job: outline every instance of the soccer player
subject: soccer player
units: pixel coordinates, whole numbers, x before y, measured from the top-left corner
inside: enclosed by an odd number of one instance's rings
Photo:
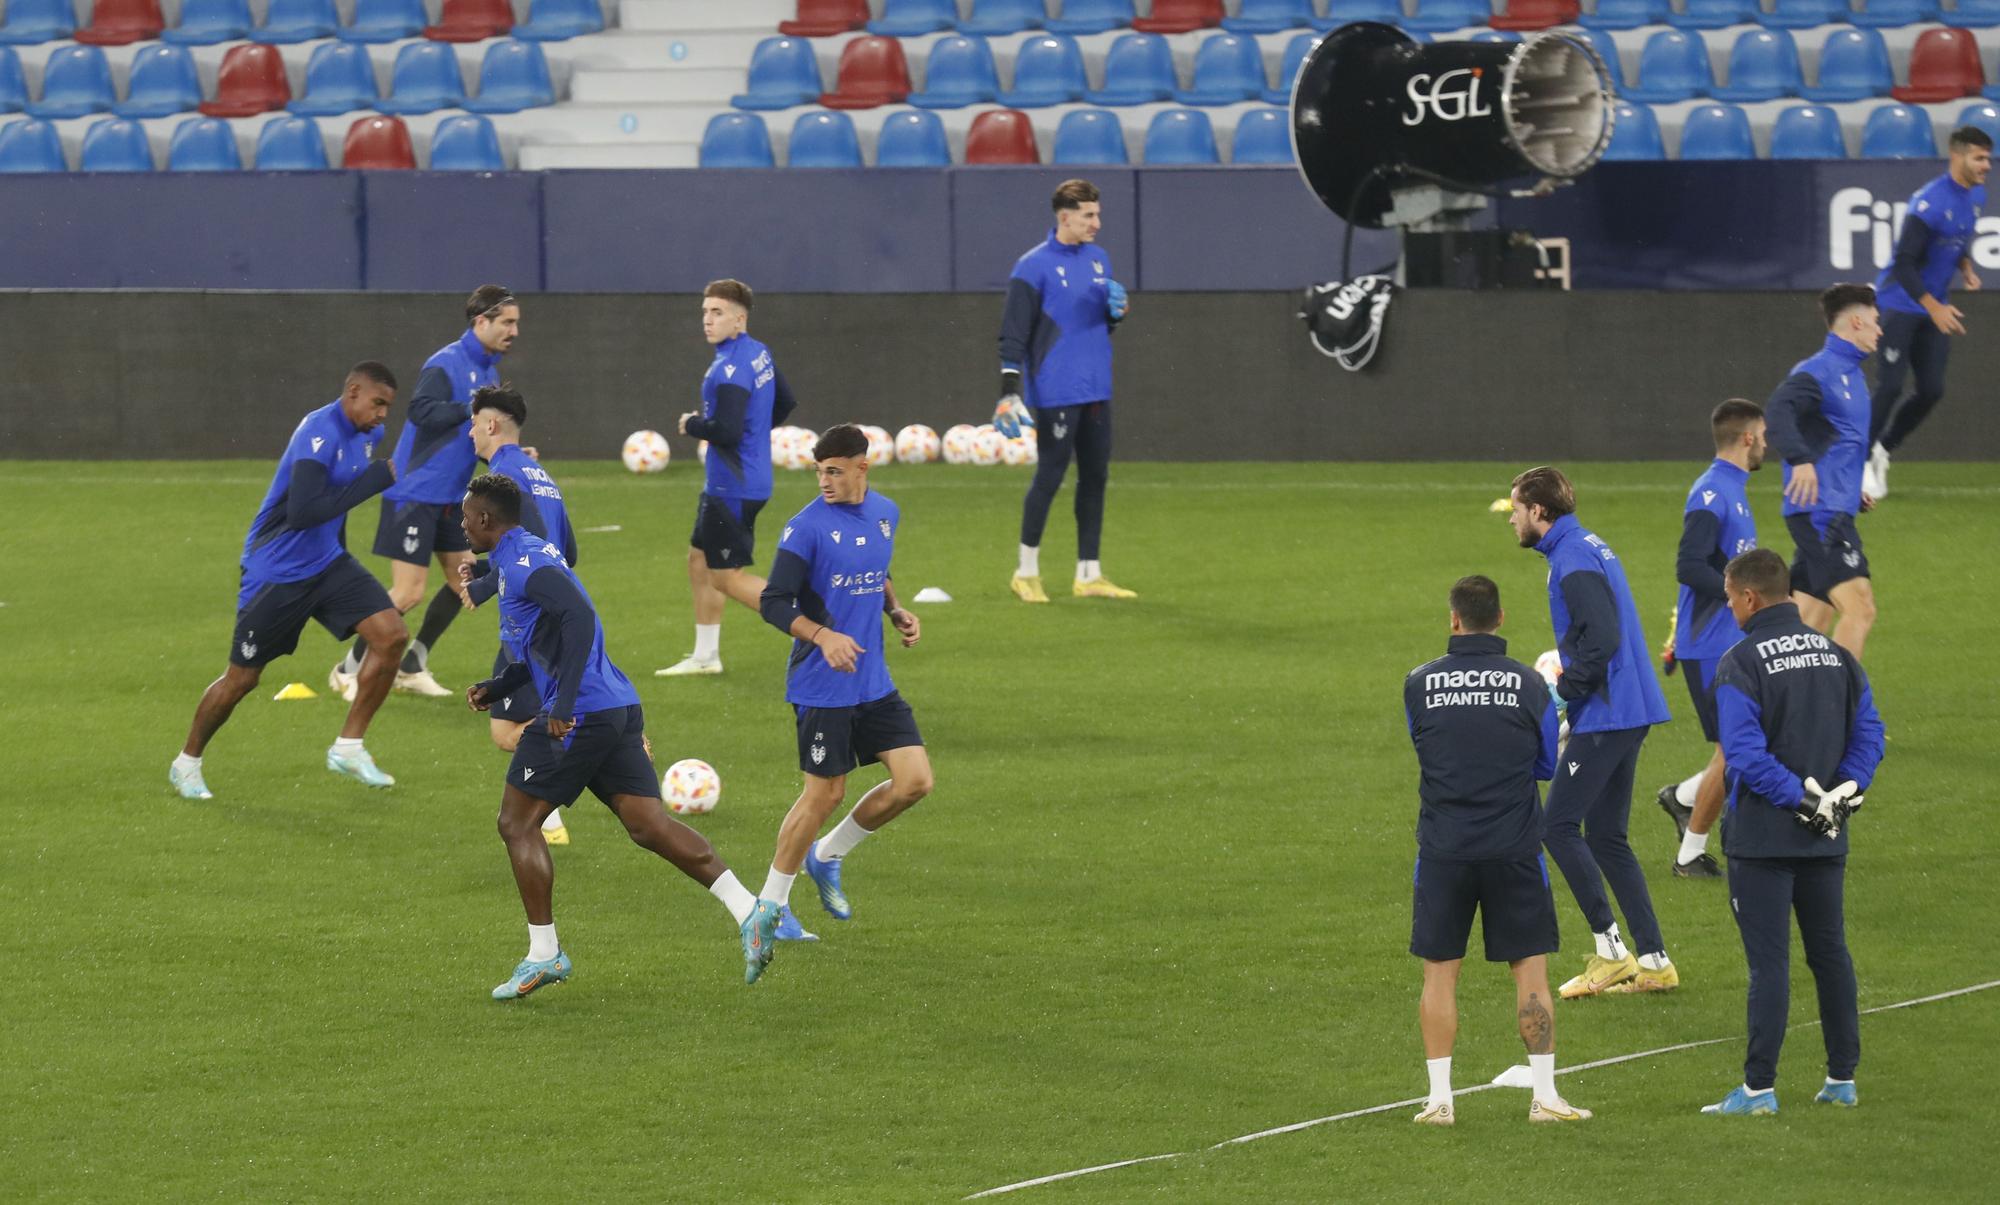
[[[859,843],[924,798],[933,788],[933,772],[912,711],[891,680],[882,648],[885,615],[907,649],[919,642],[919,617],[899,605],[889,569],[900,513],[895,503],[868,488],[867,436],[856,425],[840,424],[823,433],[814,449],[820,495],[790,520],[781,537],[761,605],[765,620],[794,638],[785,698],[794,706],[803,791],[783,821],[761,900],[783,908],[802,864],[814,883],[827,913],[843,921],[853,914],[841,882],[842,861]],[[867,791],[849,814],[824,839],[814,840],[845,794],[848,773],[880,760],[890,777]]]
[[[1748,1044],[1743,1083],[1703,1113],[1738,1115],[1777,1113],[1775,1075],[1788,1021],[1791,917],[1794,913],[1816,988],[1827,1058],[1825,1082],[1815,1101],[1847,1106],[1858,1104],[1854,1078],[1860,1055],[1857,984],[1844,933],[1843,900],[1849,817],[1860,807],[1884,753],[1885,732],[1860,661],[1805,624],[1789,598],[1789,576],[1784,559],[1771,550],[1755,550],[1733,558],[1725,570],[1729,604],[1745,635],[1718,665],[1716,695],[1730,784],[1724,833],[1732,905],[1749,965]]]
[[[531,684],[541,703],[537,716],[521,735],[508,771],[497,822],[529,921],[530,950],[511,976],[491,992],[497,1000],[514,1000],[572,975],[573,961],[560,946],[552,914],[553,861],[539,829],[550,810],[570,806],[586,787],[618,817],[635,843],[668,861],[720,899],[737,922],[746,962],[746,982],[754,983],[767,962],[778,910],[758,903],[699,833],[667,815],[644,743],[643,715],[636,690],[606,654],[603,629],[590,598],[555,546],[521,527],[522,494],[511,478],[490,472],[471,481],[464,499],[461,523],[471,550],[490,555],[493,571],[470,587],[475,602],[499,594],[502,639],[514,659],[503,673],[467,688],[467,704],[477,711]]]
[[[1538,466],[1513,479],[1511,519],[1521,546],[1541,553],[1548,560],[1548,600],[1563,669],[1554,689],[1566,706],[1570,735],[1547,799],[1544,838],[1594,934],[1595,948],[1584,971],[1563,984],[1558,993],[1565,999],[1598,994],[1671,990],[1680,984],[1677,970],[1668,958],[1645,878],[1627,838],[1633,782],[1639,753],[1649,727],[1670,718],[1664,696],[1655,677],[1638,613],[1620,564],[1609,545],[1577,522],[1573,486],[1558,469]],[[1607,878],[1633,932],[1636,960],[1621,937],[1604,885]]]
[[[1757,534],[1746,491],[1749,474],[1762,468],[1765,450],[1763,407],[1744,399],[1729,399],[1717,406],[1710,417],[1716,457],[1694,483],[1686,499],[1676,565],[1679,590],[1672,655],[1685,680],[1705,740],[1716,745],[1707,768],[1684,781],[1662,787],[1656,799],[1675,824],[1680,843],[1671,871],[1676,877],[1721,878],[1721,870],[1705,846],[1723,803],[1724,760],[1717,729],[1713,694],[1715,661],[1741,637],[1723,591],[1723,569],[1731,557],[1757,547]]]
[[[1949,138],[1947,171],[1918,189],[1909,201],[1892,260],[1874,283],[1882,315],[1881,355],[1869,422],[1870,453],[1861,489],[1876,501],[1886,495],[1886,479],[1891,457],[1943,397],[1950,337],[1965,333],[1962,311],[1949,303],[1949,290],[1956,279],[1970,292],[1982,285],[1969,252],[1986,195],[1984,185],[1991,168],[1993,143],[1989,135],[1974,126],[1962,126]],[[1904,401],[1906,378],[1914,374],[1914,389]]]
[[[1552,777],[1558,756],[1559,714],[1538,672],[1506,655],[1498,586],[1489,578],[1476,575],[1460,579],[1450,591],[1450,633],[1447,655],[1412,670],[1403,687],[1404,712],[1420,765],[1420,804],[1410,952],[1424,961],[1420,1021],[1430,1083],[1427,1106],[1413,1119],[1420,1124],[1453,1125],[1450,1067],[1457,1028],[1456,987],[1475,912],[1481,917],[1486,960],[1508,963],[1516,984],[1518,1030],[1527,1049],[1534,1091],[1528,1118],[1533,1122],[1586,1121],[1592,1113],[1564,1102],[1555,1089],[1553,1020],[1546,957],[1559,948],[1557,919],[1541,845],[1542,814],[1537,783]]]
[[[733,599],[757,611],[765,580],[747,571],[754,558],[754,526],[758,513],[772,495],[770,432],[793,412],[795,401],[768,348],[746,332],[754,293],[740,281],[725,278],[705,286],[702,309],[703,333],[716,352],[701,384],[702,410],[682,414],[677,427],[682,434],[709,441],[704,490],[700,498],[687,562],[695,614],[695,649],[687,658],[654,673],[662,677],[721,674],[720,628],[726,600]]]
[[[170,766],[169,781],[183,799],[212,799],[201,770],[205,748],[236,706],[258,684],[264,665],[293,651],[308,619],[315,619],[340,641],[357,632],[368,653],[356,676],[357,687],[339,738],[326,753],[327,768],[373,787],[391,787],[395,779],[378,769],[362,743],[369,723],[385,696],[410,635],[381,584],[344,549],[345,514],[391,485],[396,472],[389,462],[370,459],[397,386],[392,372],[379,362],[365,361],[348,370],[339,398],[305,416],[291,437],[244,541],[236,622],[227,669],[203,692],[183,751]]]
[[[994,425],[1010,439],[1032,420],[1039,460],[1024,502],[1018,567],[1010,585],[1016,596],[1029,603],[1049,602],[1040,577],[1039,549],[1048,514],[1074,453],[1078,465],[1075,504],[1079,558],[1072,593],[1077,597],[1135,598],[1137,593],[1114,585],[1101,571],[1100,545],[1112,442],[1112,330],[1130,312],[1126,289],[1111,277],[1109,256],[1094,244],[1101,225],[1101,192],[1087,180],[1071,179],[1058,186],[1052,197],[1055,224],[1044,241],[1021,256],[1011,272],[999,339],[1002,396],[995,410]]]
[[[384,494],[374,552],[392,561],[390,595],[400,613],[407,613],[425,598],[429,585],[429,563],[434,554],[442,569],[445,583],[426,609],[416,638],[408,649],[396,679],[396,689],[433,698],[450,695],[427,669],[430,652],[463,606],[453,585],[459,580],[458,566],[469,561],[456,507],[475,466],[475,451],[469,433],[471,395],[480,387],[500,384],[498,362],[519,336],[520,306],[504,286],[487,284],[475,289],[464,306],[469,328],[426,360],[410,401],[409,414],[394,451],[397,483]],[[329,675],[329,685],[348,698],[363,651],[359,641]]]
[[[1871,505],[1860,484],[1868,447],[1869,397],[1861,364],[1876,348],[1881,332],[1873,289],[1866,284],[1837,284],[1822,292],[1818,303],[1829,332],[1820,351],[1795,365],[1765,405],[1769,443],[1785,461],[1782,515],[1796,548],[1792,569],[1794,598],[1806,623],[1831,635],[1858,660],[1877,615],[1870,574],[1855,518]]]

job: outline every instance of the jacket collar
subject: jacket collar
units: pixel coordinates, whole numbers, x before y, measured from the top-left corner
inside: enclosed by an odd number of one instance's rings
[[[469,326],[456,343],[471,362],[482,369],[492,367],[500,358],[499,353],[490,352],[478,338]]]
[[[1827,354],[1839,361],[1845,361],[1847,371],[1857,366],[1868,357],[1869,353],[1863,351],[1855,345],[1837,334],[1829,332],[1823,345],[1823,353]]]
[[[1559,518],[1536,544],[1535,549],[1546,557],[1550,555],[1561,541],[1580,528],[1576,516],[1572,513]]]
[[[350,437],[359,432],[359,428],[349,419],[345,412],[341,397],[337,397],[331,405],[330,410],[338,429],[343,437]]]
[[[1765,628],[1783,625],[1796,625],[1802,622],[1796,603],[1786,602],[1766,608],[1755,613],[1741,627],[1746,635]]]
[[[1477,634],[1453,635],[1448,639],[1448,654],[1469,654],[1504,655],[1507,645],[1505,639],[1495,634]]]
[[[1748,471],[1725,459],[1718,457],[1712,462],[1711,471],[1740,483],[1747,483],[1748,477]]]
[[[1057,229],[1052,226],[1048,232],[1045,245],[1054,252],[1070,256],[1075,256],[1080,254],[1086,244],[1080,244],[1071,245],[1062,243],[1057,236]]]

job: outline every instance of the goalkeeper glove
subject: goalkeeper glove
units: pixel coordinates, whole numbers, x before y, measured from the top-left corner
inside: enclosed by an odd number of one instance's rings
[[[1020,436],[1023,423],[1032,423],[1032,419],[1022,399],[1021,392],[1021,374],[1017,371],[1003,370],[1001,386],[1002,396],[996,406],[993,418],[993,425],[1005,438],[1012,439]]]
[[[1821,787],[1814,778],[1809,776],[1804,781],[1805,795],[1795,815],[1799,822],[1816,834],[1832,839],[1838,837],[1840,829],[1858,805],[1858,785],[1852,781],[1847,781],[1830,790]]]
[[[1107,314],[1112,321],[1123,320],[1129,309],[1129,302],[1126,289],[1115,280],[1107,281]]]

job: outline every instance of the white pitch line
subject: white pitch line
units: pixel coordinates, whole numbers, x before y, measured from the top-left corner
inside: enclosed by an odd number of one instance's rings
[[[1423,1104],[1425,1097],[1414,1097],[1250,1133],[1218,1142],[1206,1148],[1211,1151],[1350,1119]],[[969,1195],[964,1200],[979,1199],[1125,1167],[1185,1157],[1193,1152],[1175,1152],[1112,1162],[1091,1167],[1047,1175],[988,1189]],[[1580,1072],[1693,1049],[1743,1040],[1742,1035],[1732,1035],[1665,1046],[1559,1068],[1557,1074]],[[2000,988],[1998,979],[1917,998],[1860,1010],[1860,1016],[1888,1012]],[[1492,1090],[1500,1085],[1489,1083],[1455,1089],[1454,1097]],[[1787,1030],[1817,1027],[1821,1022],[1815,1020],[1791,1026]]]

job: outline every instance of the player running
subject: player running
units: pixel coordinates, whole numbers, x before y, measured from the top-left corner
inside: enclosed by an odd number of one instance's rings
[[[472,480],[463,501],[462,527],[471,551],[490,555],[493,571],[468,588],[475,602],[499,595],[502,639],[513,659],[503,673],[467,689],[467,704],[477,711],[531,684],[542,706],[519,739],[506,779],[498,821],[529,922],[528,955],[492,994],[498,1000],[516,999],[572,975],[573,962],[559,944],[552,912],[553,861],[539,828],[550,811],[570,805],[586,787],[616,814],[635,843],[664,858],[715,895],[737,920],[749,982],[753,984],[767,963],[778,910],[759,904],[699,833],[667,815],[644,743],[644,721],[636,690],[605,653],[603,628],[589,597],[554,545],[521,527],[522,495],[512,479],[492,472]]]
[[[201,770],[205,747],[260,679],[263,666],[293,651],[308,619],[315,619],[340,641],[356,633],[367,653],[356,674],[356,689],[339,737],[326,754],[326,768],[373,787],[390,787],[395,780],[376,766],[362,742],[371,719],[386,695],[410,634],[381,584],[344,549],[345,514],[395,482],[392,464],[371,459],[397,385],[387,366],[367,360],[349,369],[339,398],[305,416],[290,439],[244,542],[236,623],[226,670],[203,692],[183,751],[170,766],[169,781],[183,799],[212,799]]]

